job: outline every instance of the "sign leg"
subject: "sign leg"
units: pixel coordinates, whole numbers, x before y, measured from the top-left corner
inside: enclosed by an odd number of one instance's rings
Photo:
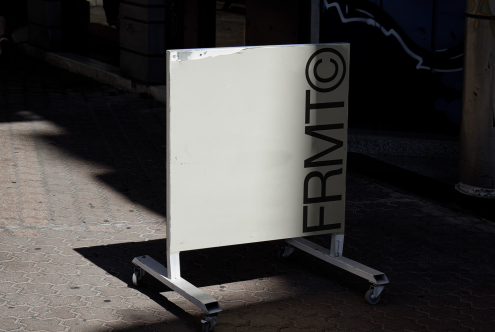
[[[169,273],[169,269],[147,255],[135,257],[132,262],[136,267],[133,277],[137,280],[146,273],[181,295],[197,306],[209,317],[215,317],[207,320],[210,326],[213,326],[216,322],[216,315],[222,311],[219,302],[196,287],[180,277],[180,273],[179,254],[177,253],[168,257],[172,263],[172,273]],[[170,275],[175,276],[175,278],[169,278]]]
[[[180,259],[179,252],[175,253],[169,253],[167,257],[167,264],[168,268],[167,269],[167,275],[168,279],[177,279],[181,277],[180,270]]]
[[[389,282],[385,274],[348,258],[342,256],[344,239],[344,235],[340,235],[332,234],[331,244],[331,248],[327,249],[308,240],[303,238],[286,239],[286,243],[293,247],[295,247],[306,252],[331,264],[363,278],[368,280],[371,284],[370,290],[366,294],[366,300],[371,304],[376,304],[380,299],[380,295],[384,288],[384,285]]]

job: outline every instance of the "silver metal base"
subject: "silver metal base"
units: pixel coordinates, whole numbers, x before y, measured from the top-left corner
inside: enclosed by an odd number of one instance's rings
[[[371,284],[371,288],[373,291],[373,298],[378,298],[383,290],[384,289],[384,285],[389,283],[389,281],[385,274],[348,258],[342,256],[343,242],[344,236],[332,234],[332,244],[330,249],[327,249],[308,240],[301,238],[286,239],[286,243],[292,246],[302,250],[312,255],[349,272],[368,280]],[[288,254],[293,253],[290,250],[284,249]]]
[[[180,277],[172,279],[167,278],[167,268],[149,256],[145,255],[146,256],[140,256],[133,259],[132,263],[158,280],[184,297],[197,306],[208,315],[215,315],[222,311],[221,307],[218,301],[214,299],[184,279]]]

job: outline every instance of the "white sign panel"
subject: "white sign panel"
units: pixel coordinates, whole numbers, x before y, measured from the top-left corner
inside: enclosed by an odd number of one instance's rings
[[[343,234],[344,227],[349,59],[349,44],[319,44],[167,51],[168,73],[168,130],[167,155],[168,171],[167,224],[169,253],[196,249],[329,233]]]

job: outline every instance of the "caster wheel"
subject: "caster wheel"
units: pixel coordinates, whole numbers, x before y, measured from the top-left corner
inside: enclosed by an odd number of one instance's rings
[[[285,248],[283,247],[281,247],[278,252],[277,259],[281,262],[286,262],[290,260],[290,255],[285,255]]]
[[[369,289],[366,293],[365,295],[365,299],[368,303],[373,305],[376,304],[380,301],[380,296],[375,297],[373,294],[373,289]]]
[[[132,281],[135,286],[141,286],[144,278],[144,271],[139,270],[135,270],[133,273],[132,277]]]
[[[203,319],[201,321],[203,324],[202,332],[210,332],[214,331],[214,327],[217,322],[217,316],[215,315],[211,315],[213,316],[207,316]]]
[[[202,332],[209,332],[214,331],[214,327],[211,327],[209,323],[203,323],[203,325]]]

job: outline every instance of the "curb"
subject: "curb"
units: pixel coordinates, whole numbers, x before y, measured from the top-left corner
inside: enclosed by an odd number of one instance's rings
[[[148,95],[158,101],[166,104],[166,85],[148,85],[138,81],[121,76],[119,68],[78,54],[67,52],[56,52],[46,51],[24,42],[25,38],[23,36],[26,32],[24,28],[20,28],[13,33],[14,45],[19,52],[30,57],[43,61],[61,69],[93,79],[101,83],[110,85],[115,87],[132,93]]]

